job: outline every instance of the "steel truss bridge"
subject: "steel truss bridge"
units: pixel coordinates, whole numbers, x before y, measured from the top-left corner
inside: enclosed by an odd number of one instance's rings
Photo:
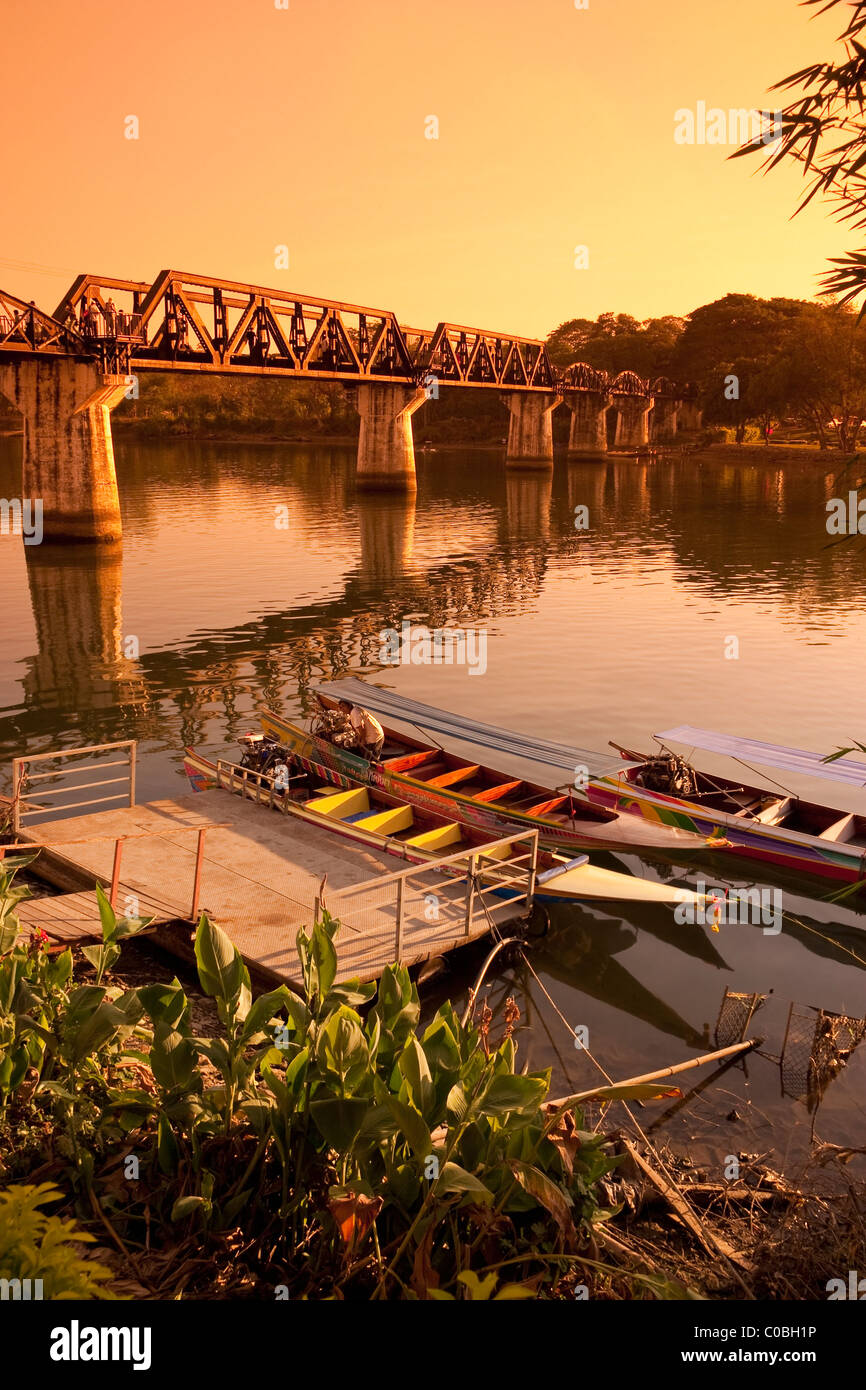
[[[683,399],[696,394],[693,389],[660,378],[650,382],[628,371],[613,377],[579,362],[561,372],[553,366],[543,341],[441,321],[433,331],[402,326],[392,312],[233,281],[166,270],[151,283],[94,275],[78,275],[51,315],[0,290],[0,361],[11,356],[76,357],[96,362],[106,374],[127,375],[146,370],[285,376],[359,383],[387,382],[417,387],[435,379],[438,385],[547,393],[582,392]]]

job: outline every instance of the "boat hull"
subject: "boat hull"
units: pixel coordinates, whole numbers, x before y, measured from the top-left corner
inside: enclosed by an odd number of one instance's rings
[[[707,837],[722,836],[734,854],[773,866],[778,869],[809,874],[835,881],[852,883],[866,878],[866,851],[795,831],[787,831],[783,828],[763,825],[681,799],[635,786],[622,777],[599,779],[588,784],[587,793],[592,802],[605,808],[640,817],[653,824],[660,824]]]
[[[576,820],[569,825],[480,801],[450,788],[432,787],[422,780],[389,770],[385,764],[372,762],[354,750],[342,748],[317,735],[307,732],[269,711],[262,716],[262,729],[288,748],[305,770],[327,777],[364,783],[404,799],[428,812],[503,837],[518,829],[539,830],[539,843],[546,849],[570,854],[590,849],[676,855],[708,849],[706,837],[645,818],[642,823],[612,807],[616,814],[613,820],[596,822]]]
[[[633,901],[669,904],[691,903],[695,908],[707,906],[707,896],[679,886],[660,883],[600,868],[585,862],[569,862],[540,849],[538,855],[535,897],[544,901]],[[298,803],[289,802],[285,811],[339,836],[397,856],[403,861],[438,869],[447,876],[459,876],[463,871],[442,862],[438,855],[368,830],[352,822],[322,816]],[[203,791],[220,785],[217,764],[189,747],[185,752],[184,768],[194,790]],[[332,771],[314,760],[295,754],[297,761],[314,776],[346,791],[366,785],[362,780]],[[243,793],[265,806],[272,806],[274,799],[270,784],[261,786],[249,779]],[[465,849],[483,855],[485,846],[499,837],[484,831],[475,843],[468,842]],[[499,886],[489,890],[505,902],[523,896],[522,890]],[[405,799],[386,791],[385,796],[399,804],[406,804]],[[503,837],[515,834],[515,826],[507,826]]]

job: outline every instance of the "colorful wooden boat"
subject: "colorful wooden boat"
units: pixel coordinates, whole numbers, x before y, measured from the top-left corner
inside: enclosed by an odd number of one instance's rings
[[[787,870],[851,883],[866,880],[866,814],[847,812],[804,799],[777,786],[775,790],[727,777],[706,774],[664,747],[665,739],[735,758],[738,762],[757,761],[792,774],[826,778],[842,784],[863,786],[866,781],[866,764],[847,759],[826,763],[817,753],[737,738],[685,725],[656,736],[662,745],[659,754],[642,754],[612,743],[625,760],[622,771],[590,783],[587,794],[596,804],[699,834],[723,836],[733,853]]]
[[[311,761],[394,791],[436,811],[507,833],[516,824],[536,823],[542,843],[552,848],[603,848],[672,855],[707,847],[754,859],[780,869],[851,883],[866,879],[866,813],[845,813],[817,802],[689,769],[695,788],[665,791],[647,784],[656,757],[613,745],[621,759],[613,764],[608,756],[491,726],[398,696],[394,692],[350,678],[318,687],[314,693],[325,708],[333,708],[342,695],[379,716],[479,745],[568,772],[579,766],[586,774],[586,801],[576,792],[546,789],[450,753],[427,740],[417,740],[385,724],[386,741],[380,764],[372,764],[356,749],[338,748],[314,728],[308,733],[271,711],[263,715],[263,728]],[[827,763],[817,754],[681,726],[656,737],[727,754],[742,762],[761,761],[794,774],[826,778],[849,786],[866,784],[866,765],[847,758]],[[617,815],[614,821],[593,822],[589,807]],[[628,824],[630,817],[641,826],[637,833]]]
[[[186,748],[184,766],[194,791],[222,785],[260,802],[263,807],[277,807],[285,813],[372,848],[398,856],[403,862],[433,865],[469,849],[504,864],[524,853],[519,844],[503,847],[497,834],[437,815],[372,786],[340,777],[316,786],[314,776],[293,777],[285,796],[275,796],[273,775],[236,764],[213,761],[191,748]],[[674,884],[664,884],[597,867],[585,855],[571,858],[539,849],[536,861],[536,897],[547,900],[602,900],[707,905],[707,896]],[[491,890],[496,896],[507,899],[519,895],[519,890],[504,885]],[[445,863],[441,865],[444,873],[464,872]]]
[[[503,836],[521,828],[538,829],[540,842],[545,848],[566,852],[593,849],[655,854],[670,858],[715,847],[716,842],[660,821],[640,820],[619,810],[592,803],[573,786],[552,788],[445,751],[437,745],[407,736],[385,726],[386,741],[379,761],[374,761],[359,750],[334,743],[327,716],[339,706],[333,695],[318,691],[322,711],[309,732],[272,711],[262,714],[263,731],[284,746],[300,765],[315,776],[364,783],[396,795],[433,814]],[[612,765],[611,757],[605,756],[604,765]],[[575,763],[569,768],[573,780]]]

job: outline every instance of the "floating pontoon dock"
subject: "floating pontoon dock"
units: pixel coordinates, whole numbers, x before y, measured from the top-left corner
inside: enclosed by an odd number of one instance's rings
[[[24,929],[42,928],[54,940],[84,939],[101,933],[94,886],[101,882],[120,915],[152,915],[158,943],[188,958],[193,924],[203,910],[228,933],[254,975],[299,985],[300,969],[295,946],[296,933],[325,908],[343,923],[336,939],[339,959],[338,978],[376,979],[387,963],[417,964],[484,936],[491,928],[528,911],[534,890],[537,832],[522,832],[498,842],[521,850],[504,865],[470,850],[395,872],[395,857],[343,840],[327,831],[219,788],[136,806],[134,778],[135,745],[125,743],[14,760],[15,839],[42,847],[31,872],[63,891],[60,896],[29,899],[18,911]],[[122,807],[31,822],[36,817],[94,801],[46,803],[45,796],[64,793],[64,777],[98,772],[107,765],[98,755],[126,747],[129,761]],[[43,774],[33,770],[41,761],[84,757],[97,761]],[[507,881],[517,896],[505,901],[493,893]],[[101,784],[76,781],[70,790],[82,791]],[[34,795],[33,783],[39,778],[49,784]]]

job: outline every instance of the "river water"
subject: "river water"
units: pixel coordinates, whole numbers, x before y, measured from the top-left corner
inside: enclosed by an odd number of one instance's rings
[[[184,743],[220,750],[255,723],[262,704],[299,714],[308,685],[352,671],[429,703],[588,748],[605,749],[608,739],[645,748],[653,732],[686,723],[827,752],[866,733],[863,692],[866,580],[862,539],[828,549],[825,501],[836,494],[832,464],[722,463],[710,457],[557,463],[553,474],[506,473],[501,450],[418,450],[418,496],[413,500],[356,495],[351,447],[133,441],[115,443],[125,536],[121,557],[23,546],[20,537],[0,536],[0,590],[4,596],[0,667],[0,757],[5,781],[12,755],[127,738],[139,739],[139,801],[187,792],[180,759]],[[646,1072],[711,1049],[724,989],[769,996],[748,1031],[765,1037],[762,1049],[683,1104],[655,1102],[641,1113],[645,1128],[670,1109],[658,1129],[717,1176],[730,1153],[774,1153],[779,1165],[794,1166],[811,1133],[836,1144],[863,1144],[865,1044],[827,1089],[815,1115],[798,1095],[809,1053],[814,1008],[865,1015],[866,914],[848,904],[833,907],[820,884],[776,880],[787,913],[783,932],[770,936],[758,925],[680,926],[667,908],[564,908],[555,912],[551,933],[530,958],[540,980],[512,965],[489,977],[492,1006],[513,995],[523,1015],[517,1035],[524,1061],[554,1067],[554,1094],[593,1085],[599,1074],[562,1023],[588,1028],[588,1053],[614,1078]],[[381,667],[379,633],[403,623],[474,629],[486,635],[486,670],[454,665]],[[0,439],[0,496],[20,494],[20,440]],[[704,872],[709,883],[738,887],[755,881],[752,873],[714,858]],[[866,796],[822,783],[811,788],[843,809],[866,808]],[[433,989],[461,1001],[473,972],[456,966]],[[707,1076],[698,1070],[680,1079],[685,1092]],[[672,872],[694,883],[695,866]],[[793,1003],[784,1065],[778,1064]]]

